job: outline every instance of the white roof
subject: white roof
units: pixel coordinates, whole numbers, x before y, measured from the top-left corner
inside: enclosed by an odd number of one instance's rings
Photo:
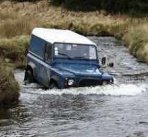
[[[34,30],[33,28],[32,34],[45,40],[48,42],[52,43],[52,44],[56,42],[65,43],[69,43],[82,44],[97,45],[91,41],[87,38],[81,35],[76,33],[69,30],[54,29],[40,28],[35,28]]]

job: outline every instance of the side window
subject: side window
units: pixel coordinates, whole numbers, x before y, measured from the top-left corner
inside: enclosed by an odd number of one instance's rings
[[[50,44],[46,43],[45,46],[44,60],[49,63],[50,63],[52,52],[52,46]]]
[[[31,45],[29,50],[33,53],[42,58],[44,58],[44,51],[45,41],[33,35],[32,36],[31,41]]]

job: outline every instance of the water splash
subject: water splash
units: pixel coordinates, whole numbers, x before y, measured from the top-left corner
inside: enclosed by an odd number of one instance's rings
[[[18,71],[15,73],[15,77],[19,83],[21,88],[23,88],[23,91],[32,94],[39,94],[44,95],[48,94],[59,95],[68,94],[77,95],[81,94],[86,95],[92,95],[90,94],[97,95],[102,95],[119,96],[132,96],[140,94],[148,89],[148,85],[143,83],[144,84],[118,84],[116,81],[116,84],[112,85],[100,86],[92,87],[74,88],[59,90],[60,89],[54,90],[45,90],[41,88],[40,87],[40,86],[36,84],[24,85],[23,84],[23,78],[24,72],[20,71]]]
[[[46,95],[47,94],[59,95],[68,94],[77,95],[81,94],[86,95],[102,95],[119,96],[132,96],[140,94],[145,91],[146,91],[147,87],[146,88],[146,84],[137,85],[127,84],[129,85],[122,84],[120,85],[111,85],[103,86],[91,87],[75,88],[66,89],[58,90],[60,89],[54,90],[44,90],[40,88],[41,89],[31,89],[31,87],[28,91],[26,88],[26,92],[30,92],[30,93]]]

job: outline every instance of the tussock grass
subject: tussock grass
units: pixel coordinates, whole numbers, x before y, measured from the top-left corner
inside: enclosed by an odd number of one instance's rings
[[[11,105],[15,103],[17,103],[19,95],[19,87],[17,82],[15,81],[14,76],[11,69],[3,65],[4,64],[0,61],[1,64],[0,69],[0,106],[10,105],[11,103]]]
[[[6,38],[0,39],[0,56],[2,60],[8,62],[8,63],[23,64],[24,62],[25,53],[25,49],[26,49],[29,43],[29,36],[19,36],[9,39]]]
[[[144,51],[143,56],[144,59],[147,64],[148,64],[148,43],[144,46],[144,50],[142,51]]]
[[[17,13],[16,12],[12,12],[4,11],[6,12],[2,11],[0,13],[0,19],[2,22],[9,19],[13,19],[12,20],[17,18]]]
[[[147,62],[148,64],[148,26],[147,22],[146,24],[141,23],[143,24],[135,25],[137,26],[132,26],[128,31],[126,35],[124,36],[124,40],[127,42],[128,46],[129,49],[131,53],[141,61]]]
[[[55,28],[70,29],[82,34],[87,35],[114,35],[115,31],[118,35],[123,35],[118,30],[124,26],[127,26],[128,18],[125,16],[116,16],[106,15],[106,13],[102,11],[85,12],[81,12],[69,11],[61,7],[54,7],[48,3],[44,0],[36,3],[31,3],[25,2],[23,8],[21,3],[17,3],[12,7],[8,3],[8,6],[2,3],[0,6],[0,13],[1,11],[0,18],[4,21],[0,22],[0,37],[4,38],[5,37],[9,38],[14,37],[20,35],[29,35],[32,29],[37,26],[43,26],[49,28]]]
[[[25,17],[19,17],[17,15],[15,19],[11,19],[11,18],[5,20],[1,23],[0,24],[0,38],[9,38],[21,35],[26,35],[30,34],[33,28],[37,26],[38,26],[37,23],[38,21],[34,19],[31,17],[23,16]]]
[[[12,7],[12,5],[10,1],[5,1],[1,3],[0,4],[0,38],[10,38],[21,35],[29,35],[34,27],[37,27],[41,25],[42,24],[40,19],[38,18],[39,10],[36,9],[39,9],[35,7],[38,5],[32,3],[32,4],[29,5],[29,2],[24,3],[26,4],[18,3],[14,3]],[[23,6],[24,5],[26,6]]]
[[[76,11],[70,11],[62,7],[55,7],[51,5],[45,0],[34,3],[25,2],[23,3],[16,3],[12,5],[10,1],[5,1],[0,4],[0,21],[1,19],[0,26],[0,48],[2,48],[2,53],[1,57],[5,58],[9,58],[15,62],[18,58],[18,62],[23,60],[23,55],[21,51],[25,52],[23,48],[22,50],[19,46],[13,46],[15,45],[19,45],[19,35],[30,35],[31,30],[36,26],[50,28],[69,29],[77,32],[84,35],[92,35],[105,36],[107,35],[116,37],[122,39],[126,42],[131,53],[142,60],[146,61],[146,60],[143,54],[147,53],[147,50],[144,50],[146,53],[142,52],[145,47],[143,46],[146,39],[144,34],[148,33],[144,31],[148,30],[141,25],[138,24],[148,24],[148,18],[146,17],[137,18],[133,17],[133,18],[126,15],[122,15],[118,14],[114,15],[107,14],[105,11],[97,11],[84,12],[80,11],[74,12]],[[11,49],[11,46],[18,50],[15,51]],[[21,43],[25,45],[23,47],[25,47],[26,43]],[[8,48],[8,50],[5,49]]]
[[[25,52],[23,48],[27,44],[22,42],[21,46],[23,43],[24,45],[21,48],[19,43],[20,35],[29,35],[32,29],[37,26],[41,27],[52,28],[69,29],[85,35],[95,35],[102,36],[111,35],[124,40],[129,45],[128,47],[133,55],[137,57],[147,53],[142,53],[143,50],[139,50],[145,48],[146,39],[144,34],[148,33],[144,31],[148,30],[141,25],[138,24],[148,24],[148,18],[146,17],[137,18],[133,17],[133,18],[126,15],[122,15],[118,14],[114,15],[109,14],[104,11],[97,11],[84,12],[80,11],[74,12],[76,11],[70,11],[62,7],[55,7],[50,4],[45,0],[43,0],[35,3],[23,2],[25,3],[16,3],[12,5],[10,1],[5,1],[0,4],[0,21],[1,19],[0,26],[0,47],[2,50],[1,57],[5,58],[9,58],[15,62],[18,58],[18,62],[23,60],[22,53],[21,51]],[[14,47],[15,51],[14,51],[9,47]],[[17,44],[18,46],[13,46]],[[141,40],[143,41],[141,44]],[[147,50],[144,51],[147,52]]]

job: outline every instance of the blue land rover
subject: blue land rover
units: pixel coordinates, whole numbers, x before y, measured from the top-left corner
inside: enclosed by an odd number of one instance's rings
[[[50,89],[55,88],[64,89],[62,88],[77,87],[92,86],[101,85],[105,83],[109,84],[113,83],[113,77],[110,75],[101,71],[98,59],[97,49],[96,44],[91,41],[87,38],[74,32],[67,30],[51,29],[39,28],[35,28],[32,32],[30,44],[28,51],[26,55],[26,61],[25,78],[24,76],[25,83],[37,82]]]

